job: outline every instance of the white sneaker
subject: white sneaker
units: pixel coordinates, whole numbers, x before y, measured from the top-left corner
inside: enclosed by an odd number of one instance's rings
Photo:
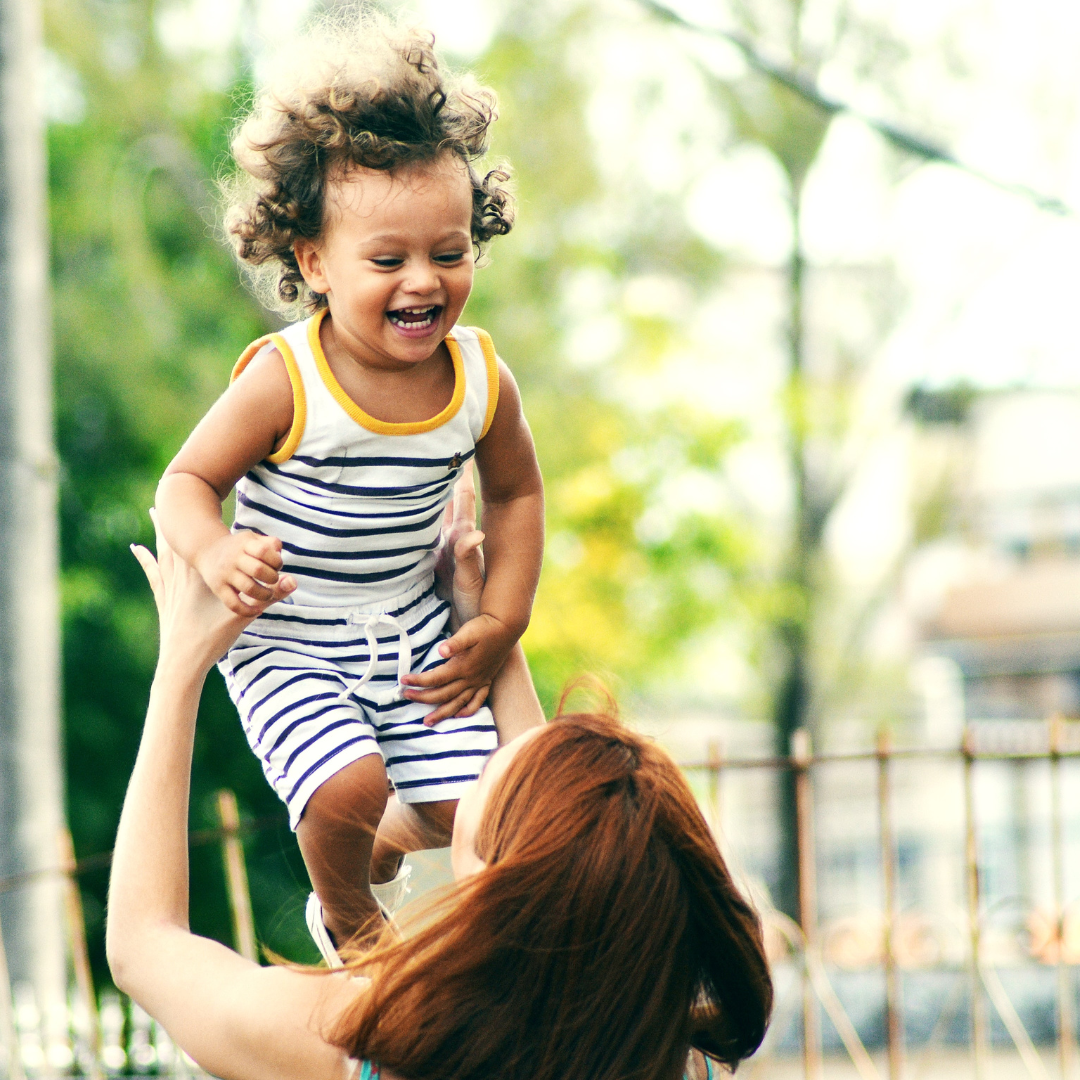
[[[316,893],[312,891],[308,898],[306,906],[306,920],[309,931],[319,951],[329,968],[336,969],[343,968],[344,964],[324,923],[322,905]]]
[[[404,902],[406,895],[411,891],[408,884],[412,869],[411,865],[403,862],[396,875],[390,882],[370,885],[371,891],[385,917],[389,920],[400,908]]]

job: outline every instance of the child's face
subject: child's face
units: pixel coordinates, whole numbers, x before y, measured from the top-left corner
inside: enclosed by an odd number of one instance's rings
[[[464,164],[449,154],[436,161],[393,173],[356,167],[327,185],[325,227],[318,241],[296,241],[295,254],[306,281],[315,290],[327,296],[334,337],[360,364],[395,371],[428,360],[455,324],[471,292],[474,264],[471,230],[472,190]]]

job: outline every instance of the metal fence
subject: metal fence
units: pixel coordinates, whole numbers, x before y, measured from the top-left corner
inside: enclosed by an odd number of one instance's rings
[[[796,1038],[783,1039],[779,1011],[773,1035],[749,1066],[758,1075],[782,1064],[787,1075],[796,1063],[805,1080],[821,1080],[827,1059],[823,1022],[862,1080],[911,1080],[926,1069],[914,1069],[910,1051],[931,1051],[943,1028],[944,1006],[929,1038],[919,1047],[905,1046],[905,996],[910,1011],[912,969],[949,976],[966,998],[968,1021],[960,1039],[975,1080],[988,1080],[993,1035],[1003,1031],[1028,1080],[1072,1079],[1076,1064],[1076,962],[1080,954],[1069,937],[1064,793],[1068,769],[1080,764],[1080,725],[1056,721],[1025,726],[1023,738],[1003,742],[974,725],[966,729],[958,748],[895,748],[884,733],[873,750],[814,754],[807,732],[797,732],[788,757],[724,758],[715,745],[705,760],[684,765],[727,849],[721,806],[738,795],[736,776],[794,774],[800,915],[796,923],[760,899],[782,1004],[797,1017]],[[69,833],[60,837],[58,865],[0,881],[0,892],[19,887],[43,875],[62,875],[66,882],[66,914],[74,980],[69,1001],[43,1008],[26,985],[10,988],[0,934],[0,1075],[20,1080],[27,1076],[149,1074],[192,1078],[200,1070],[142,1010],[111,990],[98,997],[92,985],[77,876],[109,864],[110,852],[75,862]],[[1049,864],[1052,904],[1027,946],[1027,963],[1055,978],[1053,1040],[1057,1062],[1044,1060],[1037,1043],[1046,1044],[1046,1032],[1031,1034],[987,946],[986,853],[981,851],[976,789],[979,770],[1009,763],[1039,763],[1048,770]],[[842,967],[830,953],[830,926],[819,921],[819,855],[817,837],[825,775],[831,767],[861,763],[873,772],[872,788],[855,811],[872,822],[881,900],[870,959],[862,957],[862,969],[872,968],[885,982],[875,1037],[866,1037],[866,1009],[852,1019]],[[961,770],[963,840],[957,855],[963,882],[963,950],[915,961],[904,936],[911,914],[898,903],[898,836],[905,824],[897,815],[896,770],[914,765],[925,770],[944,762]],[[253,959],[258,956],[241,837],[282,825],[279,817],[241,822],[232,793],[221,792],[218,803],[220,828],[192,834],[192,845],[221,844],[237,950]]]
[[[905,1075],[905,1015],[897,932],[901,914],[898,906],[897,823],[894,774],[900,763],[954,763],[962,772],[962,860],[965,946],[962,966],[958,971],[955,957],[921,967],[951,969],[966,981],[968,1027],[965,1048],[974,1080],[986,1080],[990,1066],[991,1024],[1004,1031],[1029,1080],[1048,1080],[1054,1071],[1071,1080],[1076,1059],[1076,966],[1066,946],[1071,897],[1066,896],[1066,850],[1063,805],[1063,766],[1071,759],[1080,760],[1080,726],[1057,720],[1024,724],[1019,739],[1014,728],[996,722],[966,727],[960,745],[949,748],[896,748],[884,730],[872,750],[814,754],[808,731],[795,732],[789,757],[725,759],[714,743],[707,760],[683,765],[700,792],[717,831],[723,836],[722,791],[738,772],[794,773],[800,918],[795,922],[760,901],[775,967],[786,964],[795,976],[800,1030],[795,1049],[801,1052],[801,1071],[806,1080],[820,1080],[824,1067],[821,1018],[824,1013],[861,1080],[901,1080]],[[1049,836],[1052,912],[1042,912],[1040,932],[1027,943],[1029,964],[1056,971],[1054,1035],[1056,1070],[1043,1059],[995,965],[987,960],[984,933],[988,912],[983,882],[985,853],[980,851],[975,792],[977,772],[991,763],[1043,763],[1049,770]],[[835,989],[836,965],[828,965],[818,913],[818,869],[815,802],[823,771],[833,765],[863,762],[874,768],[874,799],[861,809],[875,819],[881,903],[876,954],[871,964],[883,976],[882,1061],[875,1061]],[[933,1043],[942,1033],[938,1023],[928,1042]],[[994,731],[1012,733],[1012,738],[995,737]]]

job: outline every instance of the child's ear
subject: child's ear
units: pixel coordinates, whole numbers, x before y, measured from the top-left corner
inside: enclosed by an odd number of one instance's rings
[[[300,271],[305,281],[314,292],[321,294],[326,294],[330,287],[324,272],[322,260],[318,247],[314,241],[306,238],[298,238],[293,245],[293,252]]]

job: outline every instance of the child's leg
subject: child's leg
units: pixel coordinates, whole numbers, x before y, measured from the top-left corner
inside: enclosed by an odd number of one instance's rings
[[[379,824],[371,857],[371,881],[377,883],[389,881],[396,875],[403,856],[411,851],[449,846],[458,800],[420,803],[402,803],[393,794],[387,803],[385,812]]]
[[[296,834],[313,887],[323,905],[324,923],[338,945],[342,945],[366,927],[370,929],[379,909],[369,888],[372,852],[377,830],[387,805],[388,787],[386,771],[380,754],[370,754],[349,764],[322,783],[310,797],[296,829]]]

